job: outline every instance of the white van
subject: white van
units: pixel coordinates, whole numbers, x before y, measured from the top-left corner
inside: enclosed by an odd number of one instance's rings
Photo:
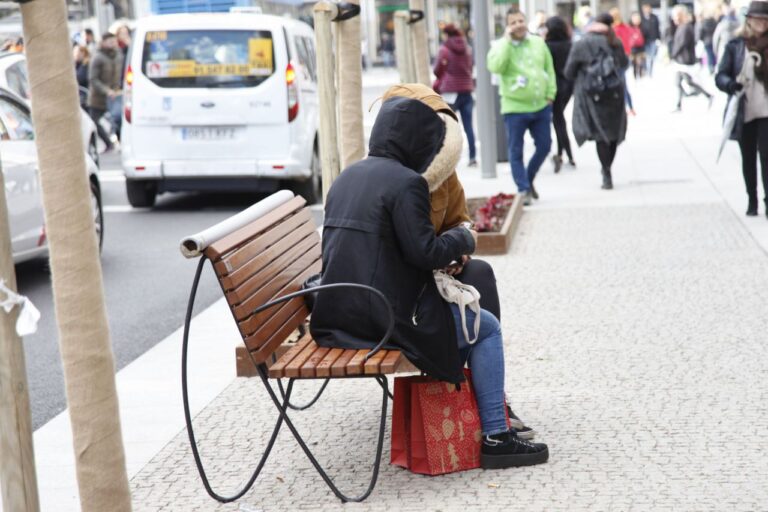
[[[318,126],[317,75],[313,29],[305,23],[282,17],[241,12],[151,16],[137,21],[124,84],[124,117],[121,134],[122,160],[129,203],[135,207],[152,207],[159,192],[188,190],[272,191],[286,185],[313,203],[321,197],[321,176],[317,134]]]

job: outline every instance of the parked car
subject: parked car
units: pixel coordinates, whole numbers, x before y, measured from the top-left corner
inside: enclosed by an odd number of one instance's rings
[[[48,250],[45,231],[41,189],[38,173],[38,168],[33,126],[28,104],[7,89],[0,89],[0,162],[4,179],[10,224],[13,261],[17,263],[46,255]],[[90,156],[86,154],[86,166],[89,177],[92,210],[99,246],[101,248],[104,233],[100,183],[98,177],[98,168]]]
[[[31,98],[31,89],[29,83],[26,61],[26,56],[22,53],[0,53],[0,87],[7,89],[14,93],[19,97],[29,102]],[[88,113],[81,109],[81,128],[83,139],[84,147],[98,167],[99,161],[99,155],[97,143],[96,127]]]
[[[285,185],[315,203],[321,196],[321,177],[317,135],[318,129],[317,75],[313,32],[310,26],[300,21],[268,15],[239,12],[166,15],[145,18],[137,20],[124,83],[124,112],[121,135],[122,161],[129,203],[136,207],[153,206],[157,194],[168,191],[197,190],[270,191]]]

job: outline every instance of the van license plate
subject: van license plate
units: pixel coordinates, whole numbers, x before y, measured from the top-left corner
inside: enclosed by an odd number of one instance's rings
[[[235,128],[227,127],[185,127],[181,129],[182,140],[231,140],[235,139]]]

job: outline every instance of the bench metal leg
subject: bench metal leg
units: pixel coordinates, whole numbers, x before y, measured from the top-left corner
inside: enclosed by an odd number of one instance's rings
[[[288,408],[297,411],[303,411],[308,409],[314,405],[319,399],[323,393],[331,379],[325,379],[325,381],[315,396],[307,403],[303,405],[295,405],[289,401],[287,404]],[[282,382],[282,379],[277,379],[277,383],[278,389],[282,398],[285,399],[285,395],[286,396]]]
[[[258,370],[264,385],[273,402],[280,412],[280,417],[285,423],[312,464],[333,493],[343,502],[362,502],[371,494],[376,484],[379,472],[383,451],[383,445],[387,414],[387,407],[389,395],[387,379],[384,375],[374,377],[382,388],[382,402],[379,432],[377,442],[376,454],[372,470],[371,480],[367,489],[362,495],[355,497],[349,497],[341,492],[314,456],[293,424],[287,414],[287,399],[281,403],[268,380],[267,369],[265,365],[259,365]],[[286,395],[289,399],[294,379],[289,379]]]

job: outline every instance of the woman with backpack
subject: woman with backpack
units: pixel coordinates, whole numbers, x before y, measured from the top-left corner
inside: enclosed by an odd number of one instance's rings
[[[738,113],[730,138],[738,141],[742,157],[742,170],[748,197],[747,216],[756,216],[758,212],[758,188],[757,169],[759,156],[766,206],[766,216],[768,216],[768,2],[753,0],[749,6],[742,34],[727,43],[715,79],[717,87],[730,95],[739,95]]]
[[[624,107],[625,97],[625,87],[623,75],[628,66],[629,62],[621,42],[615,35],[612,29],[613,19],[609,14],[603,13],[597,17],[593,23],[588,26],[585,37],[574,43],[565,70],[565,76],[575,82],[574,91],[573,130],[576,141],[580,147],[586,141],[591,140],[595,141],[602,168],[603,183],[601,188],[608,190],[613,188],[611,169],[618,145],[624,140],[627,126],[627,115]]]

